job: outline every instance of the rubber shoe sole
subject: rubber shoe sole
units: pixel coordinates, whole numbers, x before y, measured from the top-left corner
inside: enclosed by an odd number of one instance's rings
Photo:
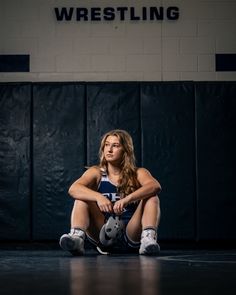
[[[64,234],[60,239],[59,244],[62,249],[66,251],[69,251],[72,255],[76,256],[81,255],[83,255],[85,251],[84,252],[84,247],[83,245],[79,245],[81,247],[78,247],[78,242],[76,239],[71,236],[67,234]]]
[[[151,244],[147,245],[144,249],[140,248],[139,253],[141,255],[149,255],[151,256],[158,255],[160,251],[160,247],[156,242],[155,244]]]

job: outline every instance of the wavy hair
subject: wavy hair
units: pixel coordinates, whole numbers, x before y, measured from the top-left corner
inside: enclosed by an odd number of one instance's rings
[[[104,155],[104,149],[106,140],[108,136],[116,136],[119,140],[120,143],[123,148],[123,157],[121,161],[121,171],[117,189],[121,197],[124,197],[134,191],[140,187],[140,185],[137,179],[137,168],[135,163],[135,159],[133,142],[132,138],[128,132],[124,130],[116,129],[108,132],[102,137],[99,153],[100,162],[99,166],[101,170],[107,171],[107,166],[108,168],[107,162]]]

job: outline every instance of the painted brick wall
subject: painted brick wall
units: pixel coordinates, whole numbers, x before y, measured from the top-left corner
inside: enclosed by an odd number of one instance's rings
[[[30,54],[30,73],[0,73],[0,81],[130,81],[171,81],[192,80],[199,81],[236,80],[236,72],[215,72],[215,53],[236,53],[236,0],[206,0],[128,1],[120,0],[110,1],[36,0],[0,0],[0,54]],[[162,6],[166,7],[175,5],[180,8],[180,18],[176,21],[143,21],[134,22],[130,21],[98,22],[57,22],[54,13],[54,7],[77,7],[134,6],[138,9],[143,6]]]

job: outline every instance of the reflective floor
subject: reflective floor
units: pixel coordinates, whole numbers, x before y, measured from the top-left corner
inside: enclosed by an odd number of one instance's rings
[[[66,253],[59,250],[0,250],[0,295],[18,294],[27,295],[55,295],[67,294],[71,295],[108,294],[114,295],[119,294],[139,294],[152,295],[187,294],[191,295],[218,294],[236,294],[236,251],[207,251],[203,250],[199,251],[162,251],[160,257],[149,257],[134,255],[116,255],[110,256],[100,255],[91,251],[82,257],[73,257]]]

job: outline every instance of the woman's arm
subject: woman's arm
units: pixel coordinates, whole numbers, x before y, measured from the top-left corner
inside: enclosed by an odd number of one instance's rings
[[[159,182],[155,179],[147,169],[143,168],[139,168],[137,171],[137,178],[141,186],[141,187],[124,198],[116,202],[113,208],[114,212],[118,214],[122,213],[122,210],[130,203],[150,197],[159,194],[161,190],[161,186]]]
[[[145,198],[159,194],[161,190],[161,186],[159,182],[155,179],[147,169],[143,168],[139,168],[137,171],[137,178],[141,186],[140,188],[130,194],[126,197],[128,202],[130,203],[138,200],[145,199]]]
[[[113,210],[112,203],[105,197],[100,193],[96,191],[101,177],[101,173],[99,168],[95,167],[91,167],[77,180],[70,186],[69,191],[68,190],[69,195],[75,199],[83,201],[93,201],[97,202],[98,206],[102,212],[113,212]]]

